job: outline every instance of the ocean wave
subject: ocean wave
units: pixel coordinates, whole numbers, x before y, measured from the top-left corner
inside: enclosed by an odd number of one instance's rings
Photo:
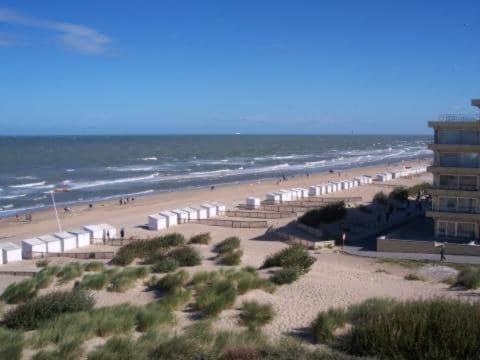
[[[14,194],[10,195],[0,196],[0,199],[14,199],[24,197],[28,194]]]
[[[106,168],[106,169],[110,171],[123,172],[146,172],[154,170],[154,167],[150,166],[147,167],[143,166],[126,166],[120,167],[110,166]]]
[[[138,160],[149,161],[157,161],[158,159],[157,157],[153,156],[151,157],[147,157],[141,158]]]
[[[38,187],[45,186],[46,182],[47,181],[40,181],[42,182],[28,183],[16,185],[10,185],[10,188],[25,188]]]
[[[115,179],[105,180],[96,180],[88,182],[78,183],[71,183],[70,189],[73,190],[83,189],[88,188],[106,186],[106,185],[115,184],[144,181],[153,179],[159,176],[159,173],[154,173],[147,176],[141,177],[135,177]]]
[[[4,205],[0,206],[1,211],[2,210],[5,210],[13,208],[14,205],[12,204],[6,204],[8,205]]]
[[[66,169],[66,172],[73,172],[76,170],[74,169]]]
[[[17,176],[19,177],[15,177],[15,179],[20,180],[33,180],[38,178],[35,176]]]

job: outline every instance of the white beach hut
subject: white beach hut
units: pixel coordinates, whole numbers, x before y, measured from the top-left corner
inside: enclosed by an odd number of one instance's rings
[[[281,200],[280,195],[281,194],[277,193],[271,192],[273,193],[267,193],[266,196],[266,201],[270,204],[279,204]]]
[[[317,185],[314,185],[309,187],[309,196],[314,197],[320,196],[321,194],[321,187]]]
[[[177,223],[180,224],[188,222],[189,217],[187,212],[181,209],[174,209],[176,210],[172,210],[171,212],[177,215]]]
[[[363,184],[362,182],[362,178],[357,177],[353,179],[354,183],[354,187],[355,186],[357,187],[362,185]]]
[[[223,204],[216,202],[211,202],[210,204],[216,207],[216,209],[217,215],[221,215],[225,214],[226,210],[226,206]]]
[[[354,181],[352,180],[348,180],[349,188],[350,189],[352,189],[354,186]]]
[[[90,238],[90,234],[88,231],[81,229],[77,229],[68,231],[71,234],[76,237],[76,247],[78,248],[82,247],[89,246],[91,242]]]
[[[387,174],[383,173],[379,173],[381,174],[377,174],[376,177],[377,181],[382,182],[388,181],[387,180]]]
[[[245,204],[247,209],[258,209],[260,206],[260,198],[256,197],[247,197],[246,200],[246,204]]]
[[[23,258],[30,259],[34,258],[36,256],[40,256],[40,254],[35,254],[38,253],[46,253],[47,251],[47,244],[43,241],[37,238],[30,238],[32,239],[28,239],[22,240],[22,254]]]
[[[203,203],[205,204],[201,204],[200,207],[205,208],[207,211],[207,217],[209,218],[217,216],[217,210],[215,206],[209,203]]]
[[[167,222],[166,217],[163,216],[159,214],[153,214],[148,216],[148,228],[151,230],[161,230],[167,228]]]
[[[299,194],[300,192],[301,199],[304,199],[309,197],[309,190],[305,188],[298,188]]]
[[[364,182],[364,184],[371,184],[373,180],[371,176],[367,175],[363,175],[362,177]]]
[[[39,236],[38,238],[44,242],[46,243],[47,249],[47,253],[58,253],[62,252],[61,244],[61,240],[58,238],[50,234],[46,234],[48,235]]]
[[[169,211],[163,211],[158,214],[162,216],[166,219],[167,228],[172,227],[178,224],[177,217],[177,215],[176,214]]]
[[[99,240],[103,240],[104,232],[104,230],[102,226],[97,224],[98,225],[90,225],[84,226],[84,230],[88,231],[90,235],[90,243],[93,244],[99,241]]]
[[[208,217],[208,213],[206,208],[200,207],[194,207],[196,208],[192,208],[197,211],[197,219],[207,219]]]
[[[115,227],[109,224],[99,224],[103,229],[103,239],[106,240],[116,239],[117,237],[117,231]]]
[[[61,251],[64,252],[77,248],[77,240],[76,236],[68,232],[64,231],[65,232],[54,233],[53,235],[61,240]]]
[[[17,245],[13,243],[9,242],[5,243],[0,243],[0,248],[2,253],[1,260],[2,258],[2,263],[5,264],[20,261],[22,260],[22,252],[21,248]]]
[[[302,194],[299,188],[291,188],[290,191],[292,195],[291,196],[291,200],[301,200],[302,198]]]
[[[321,191],[320,191],[322,195],[326,194],[327,192],[327,188],[326,184],[322,184],[317,186],[320,186]]]
[[[184,211],[187,213],[189,222],[190,221],[193,220],[197,220],[198,218],[198,211],[195,209],[188,207],[180,209]]]
[[[349,189],[349,185],[348,181],[344,180],[345,181],[341,181],[341,189],[343,190],[347,190]]]
[[[332,184],[328,183],[329,184],[325,184],[326,188],[325,194],[326,192],[326,194],[329,193],[333,192],[333,188]]]
[[[330,182],[329,185],[330,183],[332,187],[331,192],[336,192],[341,190],[341,188],[340,188],[338,183],[336,182]]]

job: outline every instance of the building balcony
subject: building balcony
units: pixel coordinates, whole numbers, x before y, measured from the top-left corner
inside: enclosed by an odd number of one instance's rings
[[[478,211],[473,213],[465,212],[440,211],[436,210],[426,210],[426,216],[432,218],[441,220],[465,222],[480,222],[480,214]]]
[[[434,143],[430,143],[427,145],[429,149],[434,151],[448,153],[479,153],[480,151],[480,145],[478,144],[446,144]]]
[[[480,175],[480,168],[477,167],[467,168],[468,167],[441,166],[434,164],[432,165],[427,167],[427,171],[433,173],[445,175]]]
[[[480,128],[480,116],[477,114],[440,114],[436,120],[430,121],[428,123],[429,127],[438,128],[450,128],[454,129],[469,128]]]

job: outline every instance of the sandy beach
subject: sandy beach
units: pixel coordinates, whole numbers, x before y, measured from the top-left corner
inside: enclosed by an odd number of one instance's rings
[[[345,306],[372,297],[391,297],[399,299],[426,298],[442,296],[453,297],[464,296],[464,292],[450,292],[448,285],[441,282],[446,275],[438,274],[436,266],[426,272],[425,281],[408,281],[403,278],[410,270],[395,265],[381,264],[372,259],[340,254],[336,248],[311,252],[316,259],[311,271],[292,284],[279,287],[275,293],[271,294],[258,290],[239,296],[233,309],[224,311],[215,322],[215,326],[221,329],[234,329],[238,327],[238,307],[245,299],[254,299],[260,302],[272,304],[276,312],[274,320],[264,328],[267,335],[274,337],[298,333],[308,326],[318,312],[333,306]],[[155,232],[142,228],[148,214],[164,210],[198,204],[207,201],[219,201],[232,208],[248,195],[263,196],[266,192],[279,188],[306,186],[330,179],[346,178],[362,174],[374,175],[385,168],[377,166],[350,170],[342,173],[323,173],[300,177],[277,185],[275,179],[251,184],[236,184],[219,187],[212,191],[204,189],[170,193],[136,199],[134,203],[121,206],[116,202],[97,203],[93,210],[86,210],[84,205],[73,207],[73,214],[61,214],[61,223],[66,230],[90,223],[106,222],[118,227],[125,227],[128,236],[145,238],[178,231],[187,237],[203,232],[211,232],[212,243],[208,245],[191,245],[198,249],[202,257],[202,265],[188,268],[189,272],[217,269],[212,246],[233,234],[241,239],[243,252],[242,265],[260,266],[267,256],[287,246],[283,241],[261,240],[266,229],[236,229],[196,224],[184,224],[171,229]],[[56,224],[52,211],[35,212],[32,224],[17,224],[11,218],[0,225],[3,241],[12,241],[18,243],[24,238],[56,231]],[[156,299],[152,292],[146,292],[146,287],[140,280],[135,287],[122,294],[114,293],[103,290],[94,292],[98,307],[128,302],[135,304],[145,304]],[[361,196],[364,202],[370,201],[374,194],[381,190],[388,192],[396,185],[410,186],[430,179],[430,173],[418,177],[394,180],[387,184],[373,184],[333,194],[339,196]],[[4,270],[35,270],[35,261],[29,260],[21,263],[5,265]],[[192,320],[187,312],[176,311],[180,326],[189,324]],[[18,281],[22,277],[0,276],[0,291],[13,281]],[[293,219],[268,220],[277,227],[286,224]],[[73,261],[73,259],[55,258],[51,264]],[[413,161],[406,165],[421,166],[426,161]],[[260,270],[261,275],[267,277],[271,270]],[[73,281],[61,287],[71,288]],[[119,249],[108,245],[105,249]],[[50,287],[42,292],[51,291]]]

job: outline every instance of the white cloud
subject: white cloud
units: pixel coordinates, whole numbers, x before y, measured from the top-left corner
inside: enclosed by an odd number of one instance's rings
[[[65,47],[77,52],[89,54],[102,54],[108,52],[111,42],[110,38],[94,29],[89,27],[77,24],[46,20],[26,16],[17,12],[4,8],[0,8],[0,23],[14,24],[29,27],[49,30],[53,32],[57,40]],[[13,44],[8,41],[7,37],[0,37],[0,46],[9,46]]]

